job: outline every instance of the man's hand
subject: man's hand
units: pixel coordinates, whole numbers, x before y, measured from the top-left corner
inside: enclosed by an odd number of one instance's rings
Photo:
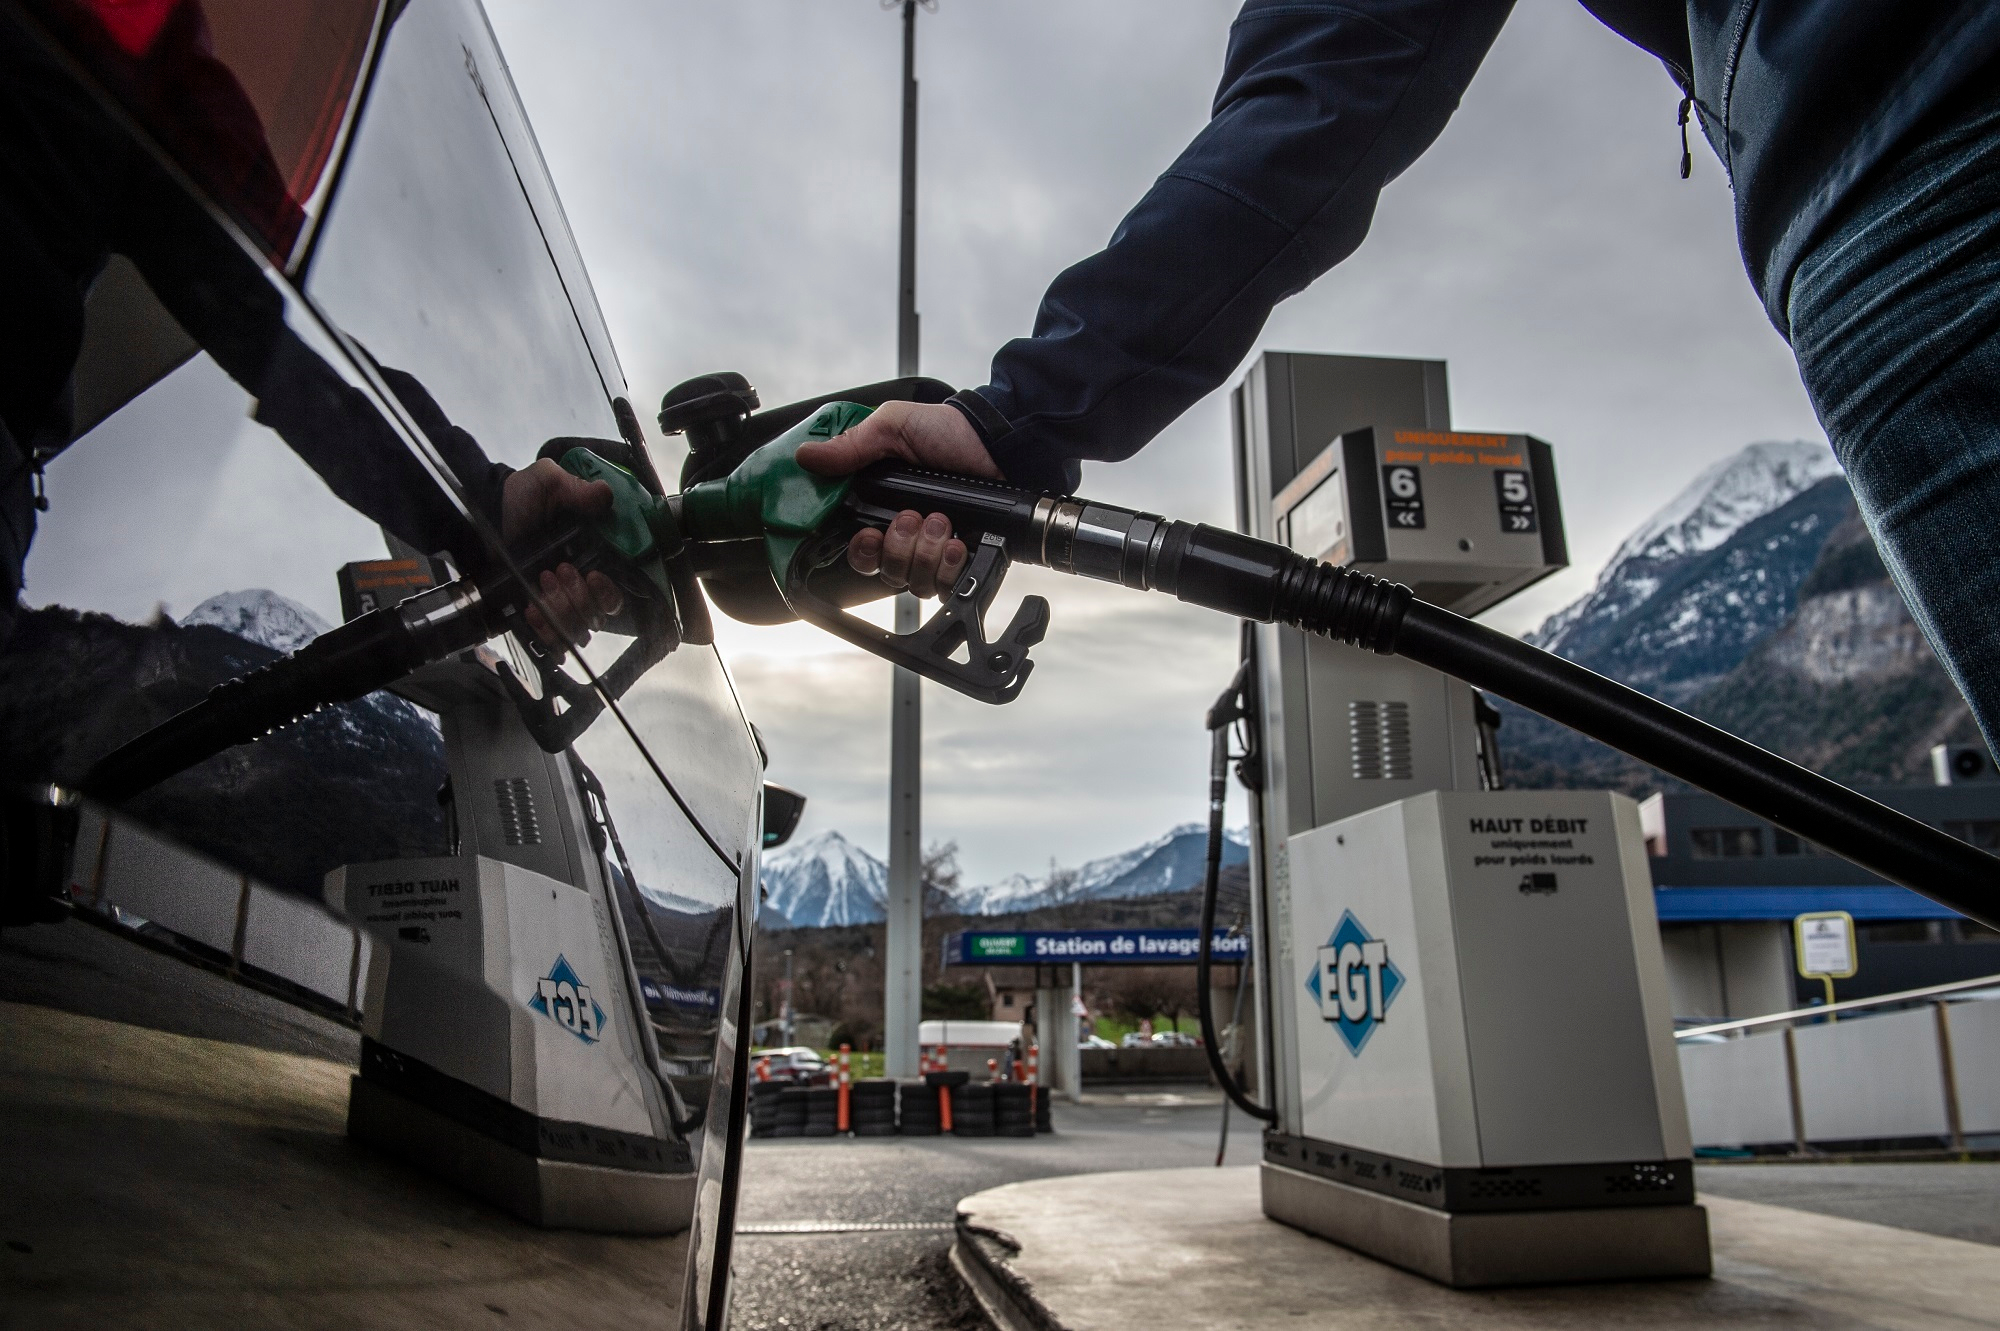
[[[844,434],[829,440],[804,442],[797,451],[797,461],[808,470],[828,476],[847,475],[881,459],[896,458],[934,470],[995,480],[1004,479],[970,422],[954,406],[891,401]],[[886,532],[867,528],[852,538],[847,555],[851,566],[862,574],[879,574],[884,584],[896,590],[906,588],[923,599],[938,595],[955,584],[968,559],[964,542],[952,536],[949,520],[941,514],[922,515],[913,510],[901,512]]]
[[[511,548],[552,527],[603,515],[611,509],[615,496],[606,482],[586,482],[545,458],[507,477],[502,490],[502,537]],[[558,649],[581,648],[608,617],[623,609],[623,594],[605,574],[593,571],[586,577],[568,563],[540,574],[541,597],[557,619],[553,626],[537,607],[527,609],[528,623],[543,642]]]

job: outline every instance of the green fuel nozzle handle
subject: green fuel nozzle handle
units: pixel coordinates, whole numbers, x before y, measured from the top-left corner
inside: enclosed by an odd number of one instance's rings
[[[852,485],[851,477],[822,477],[801,467],[794,454],[807,441],[834,438],[870,416],[872,408],[838,401],[826,405],[795,427],[754,451],[726,477],[697,484],[681,494],[681,526],[688,539],[699,542],[763,539],[772,576],[780,587],[801,544],[822,532],[842,508]]]
[[[824,477],[808,471],[795,460],[798,447],[809,440],[833,438],[870,416],[871,408],[845,401],[826,404],[788,431],[754,451],[726,477],[696,484],[679,496],[680,527],[692,544],[713,546],[758,541],[771,584],[789,612],[879,656],[969,696],[1000,704],[1018,695],[1032,666],[1027,652],[1047,632],[1048,608],[1042,597],[1027,597],[1005,631],[989,639],[983,617],[996,595],[1009,560],[1005,537],[960,524],[959,534],[972,549],[968,565],[958,582],[940,597],[940,608],[913,634],[896,634],[849,615],[814,586],[814,574],[840,561],[851,535],[864,526],[886,526],[902,508],[867,502],[859,497],[879,468],[850,477]]]

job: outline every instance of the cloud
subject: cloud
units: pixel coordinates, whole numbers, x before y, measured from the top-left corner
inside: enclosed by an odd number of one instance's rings
[[[1574,568],[1490,616],[1517,631],[1584,590],[1624,534],[1704,466],[1753,439],[1818,437],[1794,368],[1742,276],[1721,169],[1698,141],[1693,181],[1678,179],[1677,93],[1660,69],[1566,0],[1523,0],[1442,140],[1385,193],[1371,237],[1349,262],[1274,313],[1261,348],[1446,358],[1459,426],[1535,433],[1556,447]],[[744,371],[771,404],[894,373],[900,25],[872,0],[757,0],[663,5],[654,0],[489,0],[490,11],[643,414],[678,380],[718,368]],[[925,370],[961,385],[982,382],[994,348],[1026,331],[1049,279],[1102,244],[1125,211],[1205,120],[1235,5],[1218,0],[949,0],[919,19],[922,102],[919,288]],[[975,881],[1118,850],[1203,813],[1206,753],[1199,716],[1233,669],[1235,626],[1167,600],[1020,571],[1008,591],[1040,590],[1055,603],[1052,632],[1022,700],[993,709],[927,688],[925,837],[958,839]],[[30,596],[142,614],[162,595],[182,608],[233,586],[269,586],[328,614],[334,565],[380,551],[367,523],[298,497],[317,482],[268,438],[244,444],[241,399],[192,382],[173,389],[214,398],[210,435],[175,443],[181,474],[98,439],[51,468],[52,512],[31,571]],[[807,629],[724,627],[723,651],[773,754],[772,776],[809,794],[808,827],[836,826],[877,851],[885,843],[888,669]],[[1085,493],[1181,517],[1228,525],[1234,512],[1225,394],[1201,402],[1129,464],[1086,468]],[[195,555],[146,567],[133,549],[180,550],[205,531],[257,577]],[[242,477],[214,491],[182,482],[226,461]],[[95,534],[120,522],[128,539],[101,543]]]
[[[1623,536],[1699,468],[1753,439],[1818,435],[1794,369],[1742,276],[1721,168],[1697,139],[1694,179],[1678,178],[1677,93],[1659,66],[1563,0],[1524,0],[1437,147],[1386,192],[1372,235],[1354,259],[1275,313],[1261,345],[1283,349],[1447,358],[1455,421],[1470,428],[1531,431],[1555,444],[1575,567],[1489,617],[1517,631],[1583,591]],[[883,376],[893,369],[898,37],[896,20],[863,0],[754,0],[715,6],[493,1],[494,16],[642,398],[702,369],[741,368],[774,400]],[[920,296],[926,370],[959,383],[980,382],[993,348],[1027,329],[1041,291],[1059,269],[1092,251],[1205,118],[1234,6],[1210,0],[1012,0],[1004,6],[951,0],[921,18]],[[926,689],[926,836],[958,838],[975,879],[1110,851],[1202,813],[1205,753],[1198,717],[1231,671],[1234,626],[1171,602],[1043,578],[1057,613],[1021,701],[995,710]],[[879,848],[885,837],[887,671],[847,650],[801,649],[794,630],[730,632],[724,641],[747,705],[772,743],[774,767],[816,800],[807,817]],[[1086,494],[1225,525],[1233,515],[1227,418],[1221,393],[1200,404],[1130,464],[1086,468]]]

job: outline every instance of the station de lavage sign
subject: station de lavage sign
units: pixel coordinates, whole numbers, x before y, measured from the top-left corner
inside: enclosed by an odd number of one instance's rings
[[[1194,964],[1198,955],[1199,929],[1149,929],[1003,932],[967,931],[946,938],[944,962],[948,965],[1033,964],[1085,963],[1090,964]],[[1213,936],[1212,954],[1215,961],[1234,965],[1249,959],[1249,938],[1218,929]]]

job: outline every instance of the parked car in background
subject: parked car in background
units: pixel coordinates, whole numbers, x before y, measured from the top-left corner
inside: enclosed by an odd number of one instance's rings
[[[1195,1036],[1180,1031],[1162,1031],[1154,1034],[1151,1038],[1152,1047],[1189,1048],[1200,1047],[1201,1041]]]
[[[775,1049],[753,1052],[751,1056],[752,1075],[761,1079],[792,1085],[823,1085],[831,1083],[834,1071],[819,1052],[807,1047],[783,1047]]]
[[[1113,1049],[1119,1047],[1111,1041],[1093,1033],[1081,1038],[1079,1042],[1079,1049]]]

